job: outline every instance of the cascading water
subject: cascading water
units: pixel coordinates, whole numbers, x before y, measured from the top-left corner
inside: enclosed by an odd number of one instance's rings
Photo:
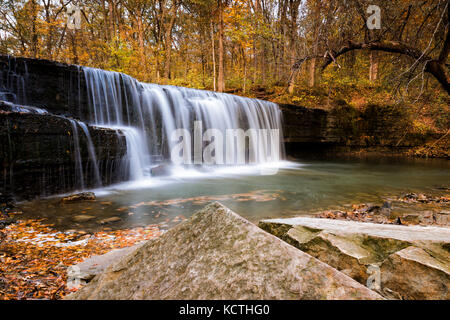
[[[71,107],[66,116],[54,114],[51,105],[49,110],[34,106],[27,106],[26,87],[29,78],[27,64],[11,57],[8,61],[8,68],[3,70],[0,85],[1,108],[5,111],[40,114],[46,114],[66,119],[70,124],[72,131],[72,159],[75,179],[73,187],[80,189],[88,187],[98,187],[120,181],[147,179],[152,173],[154,167],[162,163],[169,164],[172,149],[180,142],[172,139],[172,133],[178,129],[183,129],[190,134],[189,139],[196,140],[196,123],[201,122],[200,140],[208,129],[214,129],[222,133],[225,140],[222,154],[224,159],[238,159],[237,150],[244,148],[247,156],[259,164],[271,163],[283,159],[284,151],[281,140],[282,134],[281,113],[277,105],[270,102],[227,94],[172,86],[142,83],[125,74],[92,68],[77,66],[68,77],[69,82],[64,85],[64,90],[68,90],[67,97],[67,105]],[[96,153],[98,146],[93,144],[89,126],[102,127],[117,131],[119,147],[115,150],[123,150],[120,145],[123,140],[126,144],[126,156],[116,153],[111,162]],[[235,146],[234,137],[227,137],[226,132],[230,129],[280,130],[275,152],[269,146],[268,139],[258,139],[253,155],[245,142],[237,141]],[[213,163],[204,161],[201,172],[212,172],[220,162]],[[173,165],[166,172],[171,171],[176,175],[182,173],[185,167]],[[215,136],[207,141],[200,141],[200,148],[211,146],[217,140]],[[190,169],[199,169],[195,154]],[[194,141],[188,141],[192,152],[199,145]],[[229,141],[233,147],[228,149]]]
[[[85,187],[83,169],[79,142],[79,138],[77,125],[77,121],[70,119],[68,120],[70,121],[72,128],[73,136],[75,160],[75,179],[76,177],[75,185],[83,190]]]
[[[0,100],[5,100],[17,104],[27,105],[26,90],[26,80],[28,77],[28,67],[26,61],[21,62],[23,63],[20,69],[23,69],[23,74],[18,71],[18,63],[15,57],[8,56],[8,68],[6,71],[6,76],[4,81],[1,79],[4,77],[0,77]]]
[[[281,113],[277,105],[270,102],[208,91],[184,88],[172,86],[141,83],[131,77],[120,73],[91,68],[83,68],[87,87],[90,115],[89,124],[119,129],[126,138],[127,146],[127,160],[129,168],[129,176],[131,180],[137,180],[145,178],[150,173],[149,169],[153,164],[152,159],[163,158],[168,160],[170,151],[178,141],[171,141],[171,134],[177,129],[185,129],[189,132],[193,131],[194,121],[201,121],[203,130],[216,129],[222,132],[224,137],[227,129],[254,129],[265,130],[276,129],[280,130],[280,138],[277,142],[277,154],[268,156],[268,141],[264,139],[258,139],[257,152],[254,156],[257,163],[277,162],[283,158],[284,150],[281,142],[282,132]],[[226,158],[235,158],[235,150],[225,149]]]
[[[88,128],[86,124],[80,121],[77,121],[78,124],[82,129],[84,133],[86,138],[89,155],[92,165],[92,170],[94,175],[95,181],[95,186],[99,187],[103,185],[102,184],[99,170],[96,156],[95,151],[94,145],[91,138]]]

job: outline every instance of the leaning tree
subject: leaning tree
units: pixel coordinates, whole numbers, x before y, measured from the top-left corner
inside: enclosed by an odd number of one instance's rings
[[[401,55],[408,58],[409,64],[403,74],[409,79],[416,79],[418,75],[426,73],[431,74],[442,86],[445,91],[450,95],[450,86],[448,56],[450,52],[450,5],[448,0],[412,1],[393,0],[389,1],[356,1],[337,0],[328,2],[328,6],[321,6],[327,11],[322,13],[320,21],[323,25],[323,30],[333,30],[338,32],[321,32],[320,51],[313,54],[306,54],[298,58],[294,63],[289,81],[291,87],[296,74],[304,62],[309,60],[320,61],[319,67],[322,71],[333,63],[340,67],[338,58],[352,51],[359,50],[375,51]],[[366,9],[377,2],[380,9],[381,22],[379,28],[369,29],[367,21],[372,18],[372,13]]]

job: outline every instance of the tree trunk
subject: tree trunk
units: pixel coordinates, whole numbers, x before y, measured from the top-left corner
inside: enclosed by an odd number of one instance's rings
[[[75,29],[71,31],[72,48],[73,60],[73,64],[79,64],[78,52],[77,49],[77,30]]]
[[[370,54],[370,61],[369,80],[372,81],[372,82],[377,80],[378,76],[378,60],[377,53],[373,51],[371,51]]]
[[[243,47],[242,51],[243,59],[244,73],[243,92],[245,95],[246,91],[247,74],[247,65],[245,53],[245,49]]]
[[[34,0],[30,3],[32,3],[32,35],[31,44],[32,42],[31,49],[32,57],[37,59],[38,51],[38,42],[37,25],[36,27],[37,19],[37,6],[35,1]]]
[[[172,40],[172,34],[171,30],[169,30],[167,31],[166,40],[165,60],[164,71],[164,78],[166,79],[170,79],[171,75],[170,74],[171,58]],[[186,63],[187,65],[187,60]]]
[[[223,5],[222,0],[219,0],[219,60],[218,81],[218,91],[220,92],[224,92],[225,88],[224,69],[224,39],[223,12]]]
[[[166,27],[165,42],[165,56],[164,77],[166,79],[170,79],[171,75],[170,73],[171,69],[171,60],[172,44],[173,34],[172,32],[175,22],[178,6],[177,4],[173,4],[171,10],[171,17],[169,23]],[[187,66],[187,62],[186,60],[186,64]]]
[[[215,46],[214,37],[213,26],[212,21],[210,22],[211,32],[212,51],[212,55],[213,73],[213,90],[216,91],[216,69],[215,50]]]
[[[316,58],[312,58],[314,59],[311,59],[309,73],[309,87],[313,87],[315,86],[316,78],[315,80],[316,62]]]
[[[108,2],[109,16],[109,22],[110,26],[109,31],[110,36],[109,37],[110,40],[114,39],[115,35],[115,31],[114,14],[114,4],[113,0],[109,0]]]
[[[293,94],[294,93],[295,83],[295,79],[297,78],[298,70],[299,69],[294,69],[291,73],[291,75],[288,84],[288,90],[289,94]]]

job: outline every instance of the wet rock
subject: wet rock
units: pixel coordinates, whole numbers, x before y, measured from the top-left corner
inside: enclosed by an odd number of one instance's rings
[[[103,219],[98,222],[101,224],[107,224],[121,221],[121,218],[117,217],[113,217],[109,218]]]
[[[419,220],[420,224],[426,225],[430,225],[436,222],[436,218],[433,212],[431,211],[426,211],[419,215]]]
[[[434,217],[437,225],[450,226],[450,212],[448,211],[442,211],[440,212],[435,214]]]
[[[77,215],[72,218],[73,221],[78,223],[82,223],[90,221],[96,218],[95,216],[85,215]]]
[[[0,218],[0,229],[2,229],[11,224],[15,222],[16,221],[12,218]]]
[[[66,203],[82,201],[91,201],[96,199],[95,194],[92,192],[83,192],[81,193],[70,195],[61,199],[62,204],[63,203]]]
[[[386,225],[315,218],[299,217],[298,218],[265,220],[259,223],[260,227],[305,252],[332,266],[363,284],[368,283],[370,273],[368,268],[372,266],[378,266],[388,260],[397,259],[393,263],[401,259],[393,255],[407,248],[412,248],[405,252],[413,252],[413,248],[424,250],[432,257],[439,257],[442,265],[450,266],[450,259],[448,247],[450,243],[450,228]],[[390,270],[399,269],[397,277],[390,276],[388,291],[383,291],[383,284],[380,289],[385,297],[391,298],[399,294],[411,298],[417,295],[407,295],[408,288],[401,284],[408,281],[409,273],[401,271],[403,267],[390,265]],[[442,277],[430,272],[429,278],[435,283],[441,281]],[[427,263],[423,263],[423,270],[432,265],[430,258]],[[392,285],[395,281],[399,281],[399,285]],[[404,259],[404,255],[399,255]],[[414,283],[414,278],[410,284]]]
[[[372,205],[370,203],[365,211],[368,212],[378,212],[380,208],[380,206],[376,205]]]
[[[379,214],[384,216],[388,218],[391,217],[391,209],[384,207],[383,207],[379,210]]]
[[[450,201],[450,199],[446,196],[436,196],[421,194],[409,193],[401,196],[398,200],[403,202],[410,203],[414,203],[418,202],[427,204],[430,203],[446,203]]]
[[[383,288],[396,292],[404,299],[433,299],[450,300],[450,267],[448,258],[440,259],[421,248],[410,246],[391,255],[385,260],[381,266],[381,284]]]
[[[147,242],[141,247],[110,266],[79,291],[65,298],[70,299],[380,299],[381,296],[327,265],[265,232],[220,204],[215,202],[168,231],[158,238]]]
[[[164,164],[163,165],[159,165],[155,167],[151,168],[151,175],[154,176],[167,176],[171,174],[171,171],[169,166]]]
[[[416,214],[409,214],[401,217],[401,220],[402,224],[414,224],[416,225],[420,223],[420,215]]]
[[[0,204],[0,229],[2,229],[11,224],[15,222],[14,218],[9,215],[5,207]]]
[[[384,201],[382,208],[392,209],[392,203],[390,201],[386,201],[385,203]]]
[[[15,201],[12,195],[5,193],[0,192],[0,208],[4,208],[2,209],[4,210],[16,207],[15,206]]]

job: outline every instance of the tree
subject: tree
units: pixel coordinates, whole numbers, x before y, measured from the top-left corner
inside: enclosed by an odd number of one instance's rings
[[[372,52],[383,52],[402,55],[408,57],[412,63],[404,74],[411,74],[416,71],[430,73],[450,95],[450,81],[446,70],[448,66],[447,62],[450,49],[449,21],[450,11],[448,2],[436,1],[431,5],[424,7],[424,3],[418,3],[413,6],[409,4],[406,9],[402,1],[392,1],[391,6],[384,9],[393,11],[391,16],[395,17],[391,23],[384,23],[384,28],[375,34],[364,31],[364,39],[360,39],[355,35],[349,39],[338,39],[334,45],[326,38],[327,45],[320,54],[306,55],[298,59],[293,66],[294,71],[298,69],[303,62],[314,59],[322,59],[321,71],[332,63],[337,63],[338,57],[355,50],[364,50]],[[360,14],[364,18],[360,20],[364,26],[367,18],[364,14],[363,7],[359,1],[355,1],[355,8]],[[410,16],[419,16],[423,22],[419,24],[410,21]],[[429,38],[425,41],[419,37],[424,34],[424,29],[428,29]],[[372,72],[377,67],[373,66]],[[401,12],[395,15],[393,12]]]

